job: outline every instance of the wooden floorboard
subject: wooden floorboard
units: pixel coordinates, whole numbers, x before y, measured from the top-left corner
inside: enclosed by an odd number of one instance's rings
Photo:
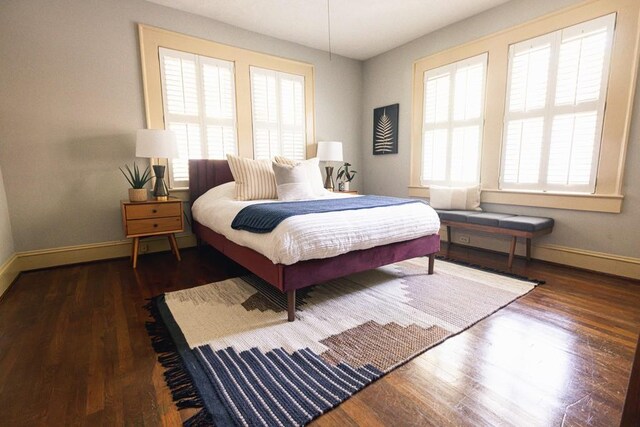
[[[640,329],[640,284],[630,280],[534,261],[516,259],[512,272],[548,282],[488,318],[421,355],[371,385],[313,423],[320,426],[379,425],[464,425],[619,426]],[[211,249],[183,251],[183,262],[178,263],[170,252],[140,256],[137,270],[132,269],[127,258],[23,273],[0,301],[0,424],[13,426],[62,425],[178,425],[194,411],[177,411],[144,327],[149,315],[143,307],[147,298],[166,292],[195,286],[242,274],[242,269]],[[456,246],[441,251],[443,255],[492,268],[505,269],[507,256]],[[637,395],[639,380],[632,387]]]

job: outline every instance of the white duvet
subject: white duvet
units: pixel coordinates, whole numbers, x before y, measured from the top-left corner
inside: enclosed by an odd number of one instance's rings
[[[329,258],[348,252],[412,239],[437,233],[440,227],[440,222],[437,214],[432,208],[422,203],[415,203],[393,206],[292,216],[284,220],[271,233],[261,234],[231,229],[231,223],[239,211],[250,204],[276,202],[277,200],[238,201],[234,199],[234,181],[211,189],[196,200],[192,207],[192,216],[196,221],[236,243],[259,252],[276,264],[290,265],[302,260]],[[327,198],[358,197],[327,192]]]

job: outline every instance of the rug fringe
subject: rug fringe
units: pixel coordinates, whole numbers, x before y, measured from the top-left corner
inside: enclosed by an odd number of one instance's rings
[[[436,255],[436,259],[475,269],[492,273],[503,276],[535,283],[538,285],[542,285],[546,283],[544,280],[535,279],[525,276],[489,267],[484,266],[477,264],[451,258],[439,255]]]
[[[183,427],[209,427],[214,425],[213,420],[209,413],[204,409],[202,409],[196,414],[183,422]]]
[[[200,410],[193,416],[183,422],[184,427],[204,427],[213,426],[213,420],[205,407],[197,389],[193,383],[191,376],[184,365],[176,347],[161,317],[157,304],[157,298],[151,298],[144,306],[154,320],[145,323],[146,330],[151,339],[153,349],[158,354],[157,360],[165,369],[164,375],[166,384],[171,391],[173,400],[178,409],[194,408]]]

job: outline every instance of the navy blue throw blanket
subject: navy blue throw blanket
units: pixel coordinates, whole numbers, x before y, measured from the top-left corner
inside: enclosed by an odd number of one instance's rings
[[[256,233],[267,233],[272,231],[284,220],[292,216],[328,212],[365,209],[414,203],[425,203],[420,200],[368,195],[367,196],[301,201],[266,203],[255,204],[245,207],[237,214],[232,223],[232,228],[238,230],[244,230]]]

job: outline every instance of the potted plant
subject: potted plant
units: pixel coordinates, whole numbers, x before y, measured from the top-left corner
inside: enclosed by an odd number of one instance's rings
[[[132,202],[139,202],[146,201],[148,196],[148,190],[144,187],[152,178],[148,165],[142,174],[136,163],[134,163],[133,171],[128,165],[125,165],[126,172],[121,168],[119,168],[125,178],[131,186],[129,190],[129,200]]]
[[[349,191],[349,184],[355,177],[357,171],[349,169],[352,165],[346,162],[338,169],[337,175],[337,179],[339,182],[339,191]]]

